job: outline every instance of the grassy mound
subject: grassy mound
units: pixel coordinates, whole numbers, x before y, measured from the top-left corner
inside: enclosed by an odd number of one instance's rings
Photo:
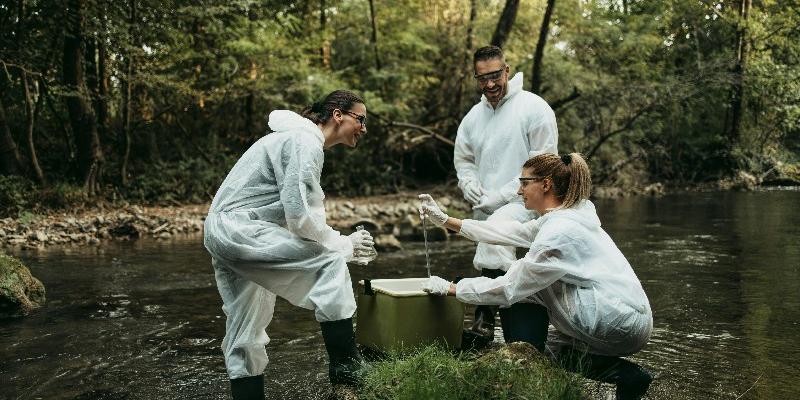
[[[581,387],[577,376],[567,373],[540,354],[528,343],[514,343],[476,358],[466,353],[455,354],[437,347],[427,347],[407,356],[391,355],[385,360],[374,363],[364,378],[364,386],[359,390],[358,398],[362,400],[371,399],[379,400],[455,399],[581,399]]]

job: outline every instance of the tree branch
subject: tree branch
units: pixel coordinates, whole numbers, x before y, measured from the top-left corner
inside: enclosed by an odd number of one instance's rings
[[[623,126],[600,137],[591,150],[584,154],[587,160],[591,158],[604,143],[612,137],[618,134],[628,130],[632,128],[634,123],[637,119],[651,110],[655,107],[656,103],[654,102],[638,110]]]
[[[575,85],[571,94],[561,99],[555,101],[551,104],[551,108],[555,111],[558,109],[575,100],[581,96],[579,89]]]
[[[449,145],[454,147],[455,145],[454,141],[453,141],[448,138],[437,133],[426,127],[410,123],[402,122],[389,121],[386,125],[388,127],[403,127],[408,128],[415,129],[428,134],[431,137]]]

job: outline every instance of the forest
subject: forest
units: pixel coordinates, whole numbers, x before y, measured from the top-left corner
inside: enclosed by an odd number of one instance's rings
[[[266,117],[272,109],[299,110],[334,89],[347,88],[364,96],[368,109],[368,134],[358,148],[327,151],[322,188],[336,196],[378,195],[425,187],[454,187],[453,142],[460,119],[480,98],[473,75],[472,53],[490,43],[503,48],[512,73],[523,72],[525,88],[547,99],[558,119],[560,152],[582,152],[590,162],[595,185],[629,188],[659,181],[674,188],[701,185],[745,173],[763,183],[800,183],[800,1],[796,0],[273,0],[119,0],[5,0],[0,3],[0,218],[38,209],[64,208],[96,202],[170,205],[208,203],[230,167],[248,146],[268,132]]]

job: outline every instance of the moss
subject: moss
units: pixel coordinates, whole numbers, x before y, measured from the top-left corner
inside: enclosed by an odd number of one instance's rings
[[[365,376],[363,388],[359,390],[359,399],[469,399],[581,399],[581,387],[577,377],[564,371],[541,355],[528,343],[514,343],[475,359],[467,353],[454,354],[438,347],[427,347],[407,356],[390,355],[386,360],[375,363]]]
[[[19,260],[0,252],[0,318],[15,317],[27,315],[45,302],[45,289],[41,281],[32,276],[28,268]]]

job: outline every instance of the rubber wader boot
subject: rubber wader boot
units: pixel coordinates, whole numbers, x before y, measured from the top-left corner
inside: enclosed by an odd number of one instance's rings
[[[565,369],[578,373],[590,379],[616,385],[616,400],[639,400],[646,394],[654,376],[645,368],[635,363],[620,357],[606,356],[587,354],[569,347],[558,356],[560,362]]]
[[[230,380],[233,400],[265,400],[264,389],[264,374],[260,375],[240,378]]]
[[[475,318],[470,330],[480,335],[490,339],[492,342],[494,335],[495,317],[496,307],[482,305],[476,307],[475,314]]]
[[[351,318],[340,320],[320,323],[323,338],[329,357],[329,377],[331,384],[335,385],[340,384],[355,386],[360,385],[360,375],[361,369],[366,365],[356,346],[352,320]]]

